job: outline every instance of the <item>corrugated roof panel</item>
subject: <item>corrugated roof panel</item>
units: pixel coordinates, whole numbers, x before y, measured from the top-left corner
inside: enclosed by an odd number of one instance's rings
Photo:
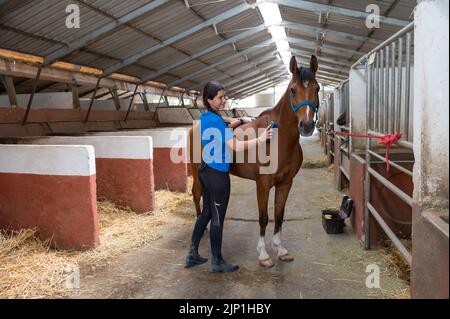
[[[66,24],[66,20],[69,14],[66,11],[67,6],[74,3],[70,0],[53,1],[55,0],[44,0],[38,1],[36,0],[23,5],[23,6],[12,11],[6,11],[1,17],[1,23],[8,26],[11,26],[20,30],[42,36],[62,42],[68,43],[78,38],[95,30],[106,23],[112,20],[99,13],[94,11],[80,3],[76,3],[80,9],[80,28],[67,28]]]
[[[334,0],[332,4],[333,6],[346,8],[355,10],[365,12],[367,6],[374,3],[373,0],[360,0],[356,1],[352,0]],[[376,3],[380,8],[380,12],[383,13],[390,7],[395,0],[377,0]],[[321,0],[317,1],[317,0],[313,2],[316,2],[324,4],[328,4],[328,0]]]
[[[152,35],[160,40],[165,40],[174,36],[205,21],[203,20],[186,8],[183,1],[172,1],[154,10],[132,23],[135,26]]]
[[[219,67],[218,65],[218,69],[222,70],[226,72],[226,69],[234,66],[235,65],[246,61],[246,59],[244,57],[240,56],[233,59],[232,60],[222,64]]]
[[[99,56],[99,55],[84,51],[77,51],[66,57],[64,61],[75,64],[88,66],[96,68],[105,68],[109,67],[118,62],[118,60],[108,58],[104,56]]]
[[[121,68],[121,73],[132,76],[136,77],[141,78],[145,75],[152,71],[153,70],[136,64],[132,64],[132,65],[126,67],[122,69]]]
[[[111,56],[118,59],[124,59],[143,50],[143,49],[154,46],[158,42],[146,35],[126,26],[122,26],[122,27],[115,29],[114,33],[108,35],[100,38],[95,42],[88,46],[89,50],[90,50]]]
[[[32,54],[40,56],[46,55],[50,53],[54,50],[62,47],[62,45],[58,44],[45,40],[31,37],[27,35],[12,31],[3,29],[0,26],[0,47],[24,53]]]
[[[204,49],[212,46],[225,40],[216,34],[212,28],[204,28],[204,29],[173,44],[173,48],[174,47],[183,51],[191,55]]]
[[[257,11],[253,9],[249,9],[233,17],[218,24],[217,25],[218,32],[224,36],[224,37],[229,38],[237,34],[243,30],[249,28],[264,24],[259,15]]]
[[[213,2],[215,1],[195,0],[188,0],[191,10],[193,10],[200,15],[203,19],[210,19],[218,14],[233,8],[240,4],[244,2],[243,0],[230,0],[220,1]]]
[[[206,72],[204,73],[195,78],[199,83],[201,83],[217,79],[218,78],[224,76],[224,73],[217,70],[218,69],[213,69]],[[222,79],[221,82],[223,81]],[[229,78],[228,76],[227,78]]]
[[[234,54],[236,53],[231,45],[227,45],[208,54],[204,55],[198,59],[201,61],[208,64],[212,64],[219,61],[225,57],[229,55]]]
[[[94,6],[110,15],[111,15],[117,18],[124,16],[132,11],[137,9],[146,4],[152,2],[152,0],[134,0],[130,1],[116,0],[83,0],[86,2],[93,6]]]
[[[155,79],[154,80],[154,81],[167,84],[171,83],[179,79],[180,78],[171,75],[165,74],[160,76]]]
[[[417,0],[403,0],[401,1],[397,1],[394,6],[389,13],[389,17],[397,18],[399,19],[411,21],[413,20],[413,13],[414,9],[417,4]]]
[[[397,26],[389,25],[385,24],[381,24],[380,27],[381,28],[373,29],[372,37],[380,40],[380,44],[382,42],[402,29],[401,27]]]
[[[170,71],[170,73],[179,77],[180,78],[187,76],[203,69],[209,65],[194,60],[185,64]]]
[[[182,59],[186,58],[188,56],[181,53],[177,50],[170,47],[166,47],[151,54],[139,60],[139,63],[153,69],[158,70],[175,63]]]
[[[266,32],[262,32],[257,34],[259,35],[255,36],[249,37],[247,39],[237,42],[236,43],[236,47],[240,50],[244,50],[250,48],[258,48],[256,47],[265,48],[271,48],[276,49],[275,42],[272,42],[263,46],[262,42],[269,40],[273,40],[270,34]]]

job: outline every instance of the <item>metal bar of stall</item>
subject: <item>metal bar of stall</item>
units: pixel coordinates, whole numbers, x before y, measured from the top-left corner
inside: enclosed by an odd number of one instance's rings
[[[402,255],[407,263],[411,265],[412,261],[412,257],[408,250],[406,248],[401,242],[398,238],[384,221],[383,219],[373,206],[369,203],[367,203],[367,208],[374,217],[380,226],[384,231],[389,238]]]
[[[405,91],[405,115],[404,113],[405,119],[405,137],[408,141],[409,137],[409,118],[410,96],[410,71],[411,63],[410,59],[411,39],[411,32],[410,32],[406,34],[406,70]]]
[[[389,164],[393,167],[402,172],[410,176],[414,175],[413,174],[412,172],[405,168],[390,160],[389,159]],[[387,161],[386,158],[380,155],[373,151],[369,150],[368,152],[373,156],[379,159],[384,163],[388,162]]]
[[[388,131],[390,131],[390,120],[391,120],[389,116],[390,107],[389,102],[390,104],[390,62],[389,51],[389,47],[385,47],[386,60],[385,69],[386,72],[385,77],[386,75],[385,82],[385,103],[386,101],[385,108],[385,119],[386,123],[385,132],[388,133],[386,132],[393,133]]]
[[[392,52],[391,53],[391,77],[390,81],[391,85],[391,90],[390,111],[390,115],[391,119],[390,128],[390,133],[394,133],[395,131],[395,121],[397,114],[396,115],[395,100],[396,89],[395,74],[395,60],[396,46],[394,41],[391,45]]]
[[[374,125],[373,130],[378,131],[379,131],[379,113],[380,115],[379,108],[379,52],[376,52],[375,59],[375,73],[374,71],[375,76],[374,103],[374,117],[375,121]]]
[[[369,151],[371,147],[371,138],[366,138],[366,168],[364,186],[364,203],[365,201],[364,210],[364,249],[370,249],[370,213],[368,209],[368,204],[370,200],[370,176],[368,168],[370,168],[371,162]],[[368,123],[370,119],[368,110],[369,108],[369,103],[367,98],[366,100],[366,122]],[[366,85],[366,97],[371,93],[370,85]],[[366,60],[366,69],[367,71],[368,64]],[[368,73],[367,78],[366,83],[368,83]]]
[[[396,108],[397,112],[396,123],[396,130],[397,132],[401,132],[401,107],[402,85],[402,73],[403,51],[403,40],[401,36],[398,40],[398,59],[397,68],[398,72],[397,89],[397,95]]]
[[[406,26],[390,37],[382,43],[370,51],[370,52],[363,56],[352,65],[351,68],[353,68],[356,66],[361,64],[366,61],[367,57],[374,52],[380,51],[382,49],[388,45],[393,41],[413,30],[414,30],[414,21],[412,21]]]
[[[380,128],[379,132],[384,132],[385,130],[385,117],[384,119],[385,111],[385,90],[384,59],[384,50],[381,50],[380,53],[380,99],[381,103],[380,114]]]
[[[385,186],[396,195],[411,207],[413,206],[413,200],[410,196],[405,193],[392,183],[390,182],[380,174],[373,169],[369,167],[368,172],[373,176],[381,183]]]

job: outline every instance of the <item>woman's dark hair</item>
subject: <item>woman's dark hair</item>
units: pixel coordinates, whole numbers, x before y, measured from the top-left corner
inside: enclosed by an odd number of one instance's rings
[[[219,91],[224,90],[224,88],[222,84],[216,81],[209,81],[205,86],[203,90],[203,95],[202,97],[204,106],[206,107],[208,111],[214,111],[209,104],[208,99],[213,99],[217,95]]]

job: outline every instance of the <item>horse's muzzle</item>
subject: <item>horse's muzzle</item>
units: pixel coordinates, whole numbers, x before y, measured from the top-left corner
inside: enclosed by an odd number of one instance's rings
[[[315,128],[315,124],[314,121],[308,122],[310,123],[302,121],[299,125],[299,131],[302,136],[307,137],[311,136],[314,132]]]

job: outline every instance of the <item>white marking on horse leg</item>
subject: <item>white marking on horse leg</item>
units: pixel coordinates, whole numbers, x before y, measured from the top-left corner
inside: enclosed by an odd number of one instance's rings
[[[283,256],[287,254],[288,253],[287,249],[284,248],[281,243],[281,232],[279,232],[274,235],[272,243],[275,250],[276,248],[277,252],[278,257],[279,256]]]
[[[265,260],[270,258],[266,250],[265,243],[265,239],[264,237],[260,237],[257,247],[257,251],[259,254],[259,260]]]

